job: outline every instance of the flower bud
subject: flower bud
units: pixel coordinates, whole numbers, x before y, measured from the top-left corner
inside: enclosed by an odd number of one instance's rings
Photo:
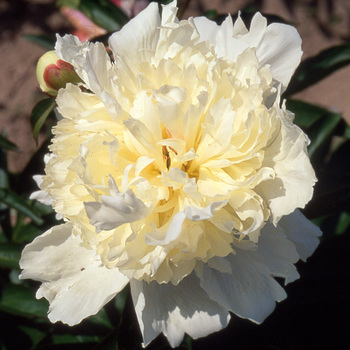
[[[60,59],[54,51],[50,51],[41,56],[37,64],[36,74],[39,85],[42,91],[47,94],[51,96],[56,96],[59,89],[64,87],[69,82],[75,84],[81,82],[81,80],[75,71],[72,65]]]

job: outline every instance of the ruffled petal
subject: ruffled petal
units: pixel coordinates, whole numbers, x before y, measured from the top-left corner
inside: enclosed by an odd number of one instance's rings
[[[54,203],[53,202],[52,198],[46,191],[40,190],[32,192],[29,198],[32,200],[36,200],[41,203],[48,206],[50,206]],[[34,175],[33,178],[37,184],[39,188],[43,180],[43,176],[41,175]],[[63,217],[61,214],[57,213],[56,213],[55,217],[57,220],[61,220]]]
[[[275,170],[275,179],[265,181],[258,185],[256,189],[259,194],[267,201],[271,211],[272,221],[276,225],[280,218],[291,213],[297,208],[303,208],[311,200],[313,193],[313,187],[317,180],[308,156],[306,147],[308,143],[308,139],[299,127],[288,121],[285,117],[281,117],[281,129],[273,143],[266,149],[263,165]]]
[[[248,48],[255,48],[260,67],[266,65],[270,66],[273,79],[282,84],[282,91],[286,88],[292,76],[300,61],[302,55],[301,44],[301,39],[295,28],[289,25],[274,23],[268,26],[266,19],[260,13],[256,13],[252,19],[250,27],[248,31],[240,17],[240,15],[234,24],[230,15],[219,27],[213,22],[202,17],[195,18],[194,22],[200,35],[200,41],[206,40],[213,44],[216,52],[219,57],[227,57],[235,63],[240,54]]]
[[[224,273],[203,264],[202,269],[196,269],[200,279],[200,285],[211,298],[230,311],[243,318],[247,318],[256,323],[261,323],[275,309],[275,301],[280,301],[286,298],[286,294],[282,287],[277,283],[271,275],[271,271],[265,262],[263,257],[257,251],[235,248],[236,254],[232,254],[224,258],[230,263],[232,272],[230,273]]]
[[[178,238],[182,231],[182,227],[185,220],[186,219],[194,221],[208,220],[214,216],[214,212],[217,208],[225,205],[227,201],[220,201],[212,203],[206,207],[202,208],[192,207],[190,206],[186,207],[184,211],[181,211],[175,214],[163,238],[161,239],[158,238],[159,233],[158,229],[153,232],[146,235],[146,240],[147,244],[152,245],[159,245],[164,246],[174,241]]]
[[[213,21],[212,21],[205,17],[194,17],[193,20],[198,31],[200,35],[200,42],[204,41],[208,41],[212,44],[214,44],[217,33],[220,27]]]
[[[57,41],[55,46],[55,50],[58,56],[63,60],[72,64],[76,72],[83,81],[84,81],[85,85],[97,95],[105,105],[112,118],[118,121],[123,114],[123,113],[120,105],[113,96],[114,92],[112,79],[108,78],[110,74],[110,70],[113,69],[110,59],[106,51],[105,46],[101,43],[91,43],[87,42],[83,43],[76,37],[72,35],[66,35],[63,37],[57,36]]]
[[[76,37],[72,35],[66,35],[63,37],[57,36],[57,41],[55,46],[55,50],[58,56],[65,61],[71,63],[74,67],[77,73],[93,92],[99,95],[103,89],[103,86],[110,84],[107,80],[107,72],[111,67],[111,63],[107,53],[103,44],[99,43],[94,44],[87,42],[83,43]]]
[[[130,282],[132,296],[138,320],[143,337],[145,347],[161,332],[167,337],[169,342],[172,347],[178,346],[183,339],[185,333],[189,334],[192,338],[196,339],[217,331],[227,326],[230,319],[229,313],[222,307],[214,301],[210,299],[200,286],[198,278],[192,274],[184,279],[176,286],[169,284],[148,283],[134,280]]]
[[[280,220],[279,225],[285,232],[289,239],[295,244],[297,252],[301,259],[304,261],[313,254],[319,243],[319,238],[322,234],[321,230],[303,215],[299,210],[295,210],[292,214],[284,217]]]
[[[123,193],[119,192],[119,190],[113,179],[110,178],[109,183],[113,191],[110,196],[102,195],[101,198],[101,202],[84,202],[86,212],[91,224],[95,226],[97,232],[104,230],[112,230],[126,223],[130,223],[144,218],[149,212],[149,208],[139,199],[135,195],[131,189],[129,189]]]
[[[43,204],[48,205],[52,205],[52,199],[47,192],[46,192],[42,190],[39,190],[32,193],[29,198],[32,200],[36,200]],[[39,187],[43,180],[43,176],[41,175],[34,175],[33,178],[36,183],[38,186]]]
[[[109,39],[109,46],[113,52],[114,56],[117,57],[124,56],[135,63],[139,63],[141,61],[151,61],[151,57],[154,55],[159,35],[160,18],[157,3],[153,2],[145,9],[139,13],[136,17],[132,19],[119,31],[113,34]],[[138,54],[134,54],[137,50]]]
[[[101,261],[94,250],[89,250],[82,246],[81,239],[72,234],[72,225],[68,223],[54,227],[35,239],[31,244],[27,245],[23,251],[19,266],[24,270],[19,278],[24,279],[30,278],[43,283],[36,294],[37,298],[45,297],[50,303],[48,318],[53,322],[60,321],[69,325],[78,324],[83,319],[98,312],[104,305],[123,289],[129,281],[118,269],[108,269],[102,265]]]
[[[300,62],[302,54],[301,45],[301,39],[296,29],[291,26],[278,23],[273,23],[267,27],[261,40],[257,47],[256,53],[260,63],[260,67],[266,64],[270,66],[272,77],[278,82],[282,83],[282,90],[285,90],[291,78]]]
[[[270,223],[266,223],[259,236],[258,251],[264,259],[266,264],[270,270],[272,276],[285,278],[285,284],[292,282],[300,277],[294,264],[298,261],[300,257],[297,251],[294,243],[290,240],[288,238],[280,223],[275,227]]]

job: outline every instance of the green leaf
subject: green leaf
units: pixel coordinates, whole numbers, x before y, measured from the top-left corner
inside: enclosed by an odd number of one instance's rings
[[[10,240],[5,234],[3,231],[3,230],[0,229],[0,243],[4,243],[9,241]],[[1,222],[0,224],[1,226]]]
[[[24,325],[19,325],[18,328],[19,329],[25,333],[30,339],[32,343],[32,349],[36,348],[37,345],[45,338],[47,334],[42,330],[30,326]]]
[[[89,18],[98,25],[103,28],[110,32],[119,30],[128,20],[127,15],[118,7],[113,4],[108,0],[80,0],[79,10],[81,11]]]
[[[56,6],[61,7],[66,6],[74,9],[78,9],[80,2],[80,0],[57,0],[56,2]]]
[[[192,342],[193,342],[191,337],[187,335],[186,334],[184,341],[184,342],[186,345],[187,350],[192,350]]]
[[[21,213],[31,218],[36,224],[40,225],[44,222],[27,202],[20,197],[9,189],[6,189],[0,188],[0,202],[4,203],[10,207],[15,209],[19,211]]]
[[[53,334],[52,339],[52,343],[56,345],[61,344],[67,344],[86,343],[97,343],[101,341],[101,337],[96,335],[83,335],[63,334]]]
[[[95,315],[93,315],[89,317],[88,321],[92,323],[109,329],[113,329],[113,325],[111,323],[109,319],[106,311],[105,308],[103,308]]]
[[[218,12],[214,9],[210,9],[206,11],[201,14],[211,20],[215,20],[218,16]]]
[[[114,301],[114,305],[118,312],[120,316],[123,314],[128,296],[130,291],[129,288],[129,286],[127,286],[115,297]]]
[[[294,123],[300,126],[307,134],[311,141],[311,143],[308,148],[310,157],[313,157],[316,151],[332,137],[332,134],[342,119],[342,114],[332,112],[324,108],[300,101],[294,100],[289,100],[287,103],[287,108],[295,114],[295,118]]]
[[[43,233],[43,230],[39,228],[31,223],[28,223],[30,224],[16,226],[13,231],[13,235],[12,238],[13,242],[17,243],[21,243],[30,242],[34,239],[39,235]]]
[[[0,267],[2,267],[14,269],[18,269],[19,267],[19,260],[21,255],[22,247],[22,246],[16,244],[10,243],[0,243]]]
[[[349,124],[346,124],[345,127],[343,135],[344,138],[349,139],[350,139],[350,128]]]
[[[51,35],[42,35],[28,34],[24,34],[24,38],[28,41],[34,43],[47,50],[54,50],[54,48],[56,40],[55,36]]]
[[[2,135],[0,135],[0,148],[8,150],[17,151],[19,150],[17,146]]]
[[[39,214],[40,212],[40,216],[45,216],[56,213],[55,212],[54,209],[49,205],[44,204],[39,202],[40,201],[34,201],[33,203],[33,207]]]
[[[337,224],[335,230],[335,235],[340,235],[345,233],[350,227],[350,213],[348,212],[342,212],[339,216]]]
[[[330,113],[324,115],[314,126],[308,133],[311,143],[308,148],[310,159],[314,156],[320,147],[326,143],[332,136],[333,132],[341,120],[341,114]]]
[[[0,150],[0,188],[8,188],[9,184],[8,170],[7,163],[7,156],[5,151],[1,149]]]
[[[0,201],[0,226],[2,230],[0,237],[1,240],[10,241],[12,236],[12,229],[10,217],[10,212],[8,206]],[[9,179],[7,165],[7,161],[6,152],[0,148],[0,188],[9,188]]]
[[[36,142],[38,141],[38,137],[40,130],[42,127],[44,123],[49,116],[55,106],[55,100],[51,98],[46,99],[38,102],[35,106],[32,111],[31,117],[30,119],[34,138]]]
[[[118,350],[119,348],[117,340],[117,333],[115,332],[111,332],[95,347],[94,346],[94,350]]]
[[[325,109],[321,107],[313,105],[309,103],[298,100],[287,100],[287,109],[295,113],[295,117],[294,122],[296,124],[304,130],[306,130],[319,120],[325,114]],[[328,113],[327,109],[326,113]]]
[[[350,64],[350,44],[343,44],[323,51],[319,54],[304,61],[300,64],[292,78],[288,87],[284,94],[285,97],[292,95],[314,84],[323,79],[337,70],[349,64]]]
[[[8,313],[28,317],[38,317],[47,318],[48,304],[45,299],[36,300],[33,291],[21,285],[6,284],[1,287],[0,302],[0,310]]]

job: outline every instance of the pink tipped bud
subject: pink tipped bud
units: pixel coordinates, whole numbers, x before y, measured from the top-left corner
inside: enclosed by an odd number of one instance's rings
[[[74,70],[72,65],[60,59],[54,51],[50,51],[41,56],[37,65],[36,73],[38,82],[40,87],[42,91],[51,96],[56,96],[59,89],[64,87],[68,83],[78,84],[81,80]]]

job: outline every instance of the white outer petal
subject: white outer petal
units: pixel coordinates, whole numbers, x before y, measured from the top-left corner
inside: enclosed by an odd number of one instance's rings
[[[259,44],[258,44],[256,53],[261,67],[266,64],[270,65],[272,76],[275,80],[282,83],[282,92],[284,91],[300,62],[303,53],[301,49],[301,39],[296,29],[292,26],[278,23],[271,23],[266,29],[263,37]]]
[[[136,17],[132,19],[119,31],[113,34],[109,39],[109,45],[115,57],[122,56],[136,63],[140,59],[146,61],[150,61],[155,51],[159,35],[160,17],[157,3],[153,2],[145,9],[139,13]]]
[[[294,210],[296,211],[289,215],[282,218],[279,223],[279,226],[283,228],[289,239],[295,244],[297,252],[301,259],[304,261],[313,254],[319,243],[319,238],[322,234],[321,230],[303,215],[299,210]]]
[[[204,264],[201,270],[197,270],[200,280],[201,287],[206,291],[210,298],[214,300],[224,307],[242,318],[247,318],[254,322],[259,323],[263,322],[265,318],[271,314],[275,307],[275,301],[280,301],[286,298],[286,294],[282,287],[277,283],[271,275],[271,271],[266,264],[263,257],[259,253],[255,251],[239,249],[235,247],[236,255],[231,254],[225,258],[231,265],[232,273],[223,273]]]
[[[178,23],[178,19],[176,18],[177,10],[178,10],[177,5],[177,0],[175,0],[166,5],[162,5],[162,13],[161,24],[162,26],[166,26],[167,24]]]
[[[61,321],[69,325],[78,324],[83,319],[98,312],[101,308],[119,292],[120,292],[129,281],[118,269],[108,269],[102,265],[100,258],[93,250],[89,250],[82,246],[81,239],[72,234],[72,225],[68,223],[53,227],[24,248],[20,262],[20,267],[24,270],[19,278],[24,279],[29,278],[43,282],[36,295],[37,298],[45,297],[50,303],[48,318],[53,322]]]
[[[83,43],[76,37],[72,35],[65,35],[63,38],[56,34],[57,40],[55,50],[56,54],[62,59],[72,64],[75,70],[84,83],[90,89],[99,97],[106,107],[109,113],[114,120],[119,120],[119,118],[123,113],[119,104],[113,96],[113,92],[112,79],[107,78],[111,75],[112,64],[103,43],[91,43],[87,42]]]
[[[111,83],[106,80],[108,70],[111,68],[111,63],[104,46],[101,42],[96,44],[88,42],[83,43],[75,36],[68,34],[62,37],[58,35],[55,47],[55,50],[58,56],[63,60],[72,64],[80,78],[90,87],[90,89],[100,96],[104,89],[104,85],[108,85]]]
[[[194,17],[193,20],[197,29],[200,34],[200,41],[208,41],[213,44],[215,43],[215,39],[218,31],[220,27],[213,21],[212,21],[205,17]]]
[[[39,190],[32,193],[31,194],[29,198],[32,200],[36,200],[43,204],[51,206],[53,201],[51,197],[50,197],[48,193],[42,190]],[[43,180],[43,175],[34,175],[33,178],[39,188]]]
[[[184,279],[176,286],[170,283],[166,284],[159,284],[155,282],[148,283],[134,280],[130,280],[131,291],[136,313],[143,337],[144,342],[143,346],[147,346],[161,331],[167,337],[169,342],[172,347],[178,346],[183,339],[185,333],[189,334],[192,338],[196,339],[217,331],[227,326],[230,316],[226,309],[222,307],[214,301],[212,301],[199,285],[198,278],[193,274]]]
[[[294,125],[283,117],[281,117],[281,130],[274,143],[267,148],[262,166],[266,166],[275,170],[275,179],[264,181],[256,187],[257,193],[261,195],[267,202],[271,210],[272,220],[275,226],[280,218],[291,213],[297,208],[303,208],[311,200],[313,193],[313,187],[317,180],[308,156],[306,147],[308,139],[298,126]]]
[[[282,90],[284,90],[288,84],[292,75],[299,64],[302,55],[301,44],[301,39],[295,28],[289,25],[274,23],[268,26],[266,20],[260,13],[256,13],[251,22],[249,32],[239,16],[234,24],[229,15],[219,28],[211,21],[202,17],[195,18],[194,22],[200,35],[200,41],[207,40],[213,44],[216,52],[219,57],[226,57],[235,62],[240,54],[247,48],[256,48],[256,54],[259,62],[259,66],[269,65],[274,79],[282,84]]]
[[[300,277],[299,273],[294,265],[300,258],[297,252],[295,245],[287,236],[280,224],[276,227],[270,223],[268,221],[260,233],[258,245],[258,252],[264,257],[266,265],[268,266],[273,276],[285,278],[285,284],[287,284],[294,281]]]
[[[41,203],[45,205],[50,206],[53,204],[53,200],[48,193],[42,190],[37,190],[39,191],[35,191],[28,197],[32,200],[36,200]],[[33,178],[37,184],[39,188],[43,180],[43,175],[34,175]],[[57,220],[60,220],[64,217],[60,214],[56,213],[56,216],[55,216]],[[49,157],[48,158],[46,154],[45,156],[45,164],[47,164]]]

